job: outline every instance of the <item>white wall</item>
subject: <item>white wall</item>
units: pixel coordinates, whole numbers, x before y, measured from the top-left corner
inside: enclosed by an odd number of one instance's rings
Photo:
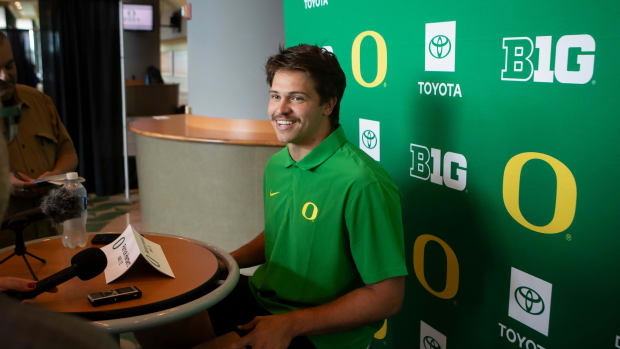
[[[267,58],[276,52],[279,44],[284,43],[283,0],[202,0],[192,2],[192,19],[188,21],[188,68],[189,104],[192,108],[192,114],[217,117],[252,119],[266,119],[268,87],[265,81],[264,65]]]

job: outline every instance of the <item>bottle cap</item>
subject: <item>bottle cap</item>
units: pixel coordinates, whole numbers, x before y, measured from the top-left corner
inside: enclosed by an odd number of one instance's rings
[[[66,174],[66,179],[69,180],[75,180],[79,178],[77,172],[69,172],[67,173]]]

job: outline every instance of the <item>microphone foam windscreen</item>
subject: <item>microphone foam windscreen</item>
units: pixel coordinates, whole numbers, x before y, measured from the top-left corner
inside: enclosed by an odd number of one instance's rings
[[[55,223],[61,223],[69,219],[80,217],[82,212],[82,205],[83,205],[81,197],[76,195],[75,191],[71,191],[64,187],[59,187],[61,188],[51,190],[48,195],[44,197],[40,206],[43,213],[51,219]]]
[[[104,252],[98,248],[88,248],[78,253],[72,257],[71,262],[72,265],[76,266],[76,276],[82,280],[88,280],[95,277],[105,270],[107,263],[107,258]]]

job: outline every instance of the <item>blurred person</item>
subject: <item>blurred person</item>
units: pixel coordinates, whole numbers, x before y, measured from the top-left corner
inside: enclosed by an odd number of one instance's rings
[[[33,305],[21,303],[7,297],[0,292],[0,347],[8,349],[16,348],[51,349],[81,348],[100,349],[119,348],[112,337],[102,330],[93,326],[85,321],[76,317],[63,314],[50,312]],[[5,140],[0,136],[0,218],[2,218],[6,209],[11,185],[9,182],[8,157]],[[35,289],[36,281],[3,275],[0,279],[0,291],[12,290],[25,291]],[[4,123],[0,123],[0,129],[3,129]]]
[[[19,212],[36,207],[40,204],[41,197],[48,191],[49,187],[35,185],[34,181],[40,178],[74,171],[79,163],[73,143],[62,122],[50,97],[33,88],[17,83],[17,72],[10,42],[4,33],[0,32],[0,98],[2,105],[0,112],[3,122],[3,133],[8,147],[11,190],[11,198],[6,216],[10,216]],[[44,221],[26,229],[26,238],[42,237],[52,234],[55,230]]]

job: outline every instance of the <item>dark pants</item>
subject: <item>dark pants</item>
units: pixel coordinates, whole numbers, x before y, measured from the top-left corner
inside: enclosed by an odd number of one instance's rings
[[[211,321],[216,335],[220,336],[229,332],[234,331],[242,337],[251,331],[238,330],[237,326],[245,324],[251,321],[255,316],[267,316],[272,314],[268,311],[260,306],[259,306],[249,288],[248,283],[249,278],[241,274],[238,284],[228,296],[208,310]],[[314,349],[315,347],[307,337],[303,336],[293,338],[288,349]]]

